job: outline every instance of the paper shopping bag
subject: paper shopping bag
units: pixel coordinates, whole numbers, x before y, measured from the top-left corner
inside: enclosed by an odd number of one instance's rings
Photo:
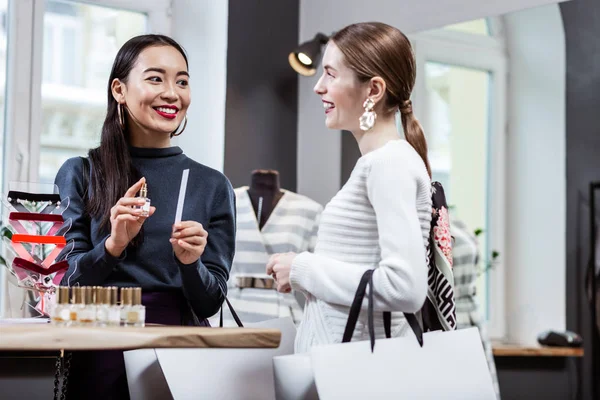
[[[244,325],[247,327],[280,329],[281,333],[280,347],[264,349],[257,348],[247,349],[243,348],[163,349],[143,349],[124,352],[130,394],[131,400],[144,399],[176,399],[174,400],[203,398],[214,399],[275,399],[272,366],[272,358],[276,356],[292,354],[296,333],[296,328],[291,316]],[[240,329],[244,326],[228,300],[226,302]]]
[[[372,270],[367,270],[363,276],[351,307],[343,338],[344,343],[314,347],[310,353],[316,386],[320,400],[339,399],[377,399],[382,398],[432,400],[495,400],[495,393],[478,328],[473,328],[457,331],[437,331],[424,334],[414,314],[404,314],[414,336],[391,338],[391,313],[383,312],[383,318],[386,338],[375,342],[374,331],[373,289]],[[349,343],[357,323],[367,286],[369,286],[368,319],[369,341]]]
[[[279,348],[259,349],[156,349],[157,357],[171,393],[174,400],[205,398],[210,399],[275,399],[272,366],[272,357],[293,353],[293,344],[295,339],[296,329],[291,317],[287,317],[244,325],[248,327],[257,327],[279,329],[282,334],[281,342]]]
[[[316,347],[311,352],[312,365],[317,389],[321,400],[338,399],[368,399],[388,398],[401,399],[488,400],[494,400],[496,397],[478,329],[474,327],[456,331],[424,333],[422,348],[413,336],[378,340],[372,353],[369,342],[355,342]]]

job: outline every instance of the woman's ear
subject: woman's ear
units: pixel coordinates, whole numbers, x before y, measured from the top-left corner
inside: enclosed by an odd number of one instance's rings
[[[368,97],[372,99],[376,103],[374,104],[379,104],[384,97],[386,92],[386,84],[382,77],[377,76],[372,78],[369,82],[369,92]]]
[[[119,79],[116,78],[112,81],[111,86],[111,90],[113,97],[117,102],[119,104],[125,104],[126,87],[124,83],[119,80]]]

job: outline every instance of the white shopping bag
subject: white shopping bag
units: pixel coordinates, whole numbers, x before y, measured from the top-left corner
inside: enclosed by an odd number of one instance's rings
[[[140,349],[124,352],[124,358],[130,396],[130,400],[171,400],[172,398],[168,385],[162,371],[156,354],[155,349]]]
[[[242,348],[230,349],[217,348],[213,349],[143,349],[124,352],[130,395],[132,400],[195,399],[199,398],[216,399],[275,399],[272,365],[272,357],[293,354],[296,328],[291,316],[244,325],[248,327],[277,329],[281,331],[281,340],[278,348],[258,349],[246,349]],[[238,324],[243,325],[227,300],[228,305]]]
[[[174,400],[203,398],[212,399],[275,399],[272,366],[272,357],[293,353],[293,344],[295,339],[296,329],[291,317],[287,317],[245,325],[249,327],[257,327],[279,329],[283,333],[279,348],[273,349],[156,349],[156,354],[172,396]],[[230,329],[244,329],[242,328],[226,328]]]
[[[494,400],[496,397],[478,329],[474,328],[456,331],[422,333],[421,327],[413,314],[404,314],[415,336],[375,340],[373,336],[373,306],[372,269],[364,274],[354,299],[344,334],[343,343],[314,347],[309,353],[274,358],[273,362],[277,400],[306,399],[336,400],[340,399],[483,400]],[[369,330],[371,334],[371,341],[349,343],[355,328],[369,282]],[[391,317],[388,313],[383,319],[389,336]],[[317,396],[314,391],[311,387],[316,387]],[[306,361],[310,359],[310,369]]]
[[[378,340],[372,353],[369,341],[346,343],[316,347],[310,352],[316,385],[321,400],[338,399],[416,399],[473,400],[495,400],[496,397],[478,329],[474,327],[463,330],[425,333],[423,337],[423,348],[413,336]]]

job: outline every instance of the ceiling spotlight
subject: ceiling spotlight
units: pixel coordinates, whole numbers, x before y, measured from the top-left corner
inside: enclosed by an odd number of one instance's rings
[[[292,52],[289,55],[288,59],[291,66],[296,72],[304,76],[311,76],[315,74],[318,65],[320,61],[321,50],[322,46],[328,42],[329,37],[321,33],[317,33],[313,39],[302,44]]]

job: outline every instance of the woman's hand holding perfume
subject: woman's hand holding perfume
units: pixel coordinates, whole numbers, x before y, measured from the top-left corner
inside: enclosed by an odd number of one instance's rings
[[[146,219],[154,213],[156,207],[151,207],[147,216],[143,216],[144,211],[143,207],[147,202],[146,198],[140,197],[135,197],[146,183],[145,178],[141,178],[139,181],[129,188],[125,194],[111,210],[110,222],[111,224],[111,234],[105,243],[105,247],[109,254],[115,257],[119,257],[123,252],[132,240],[139,232]]]

